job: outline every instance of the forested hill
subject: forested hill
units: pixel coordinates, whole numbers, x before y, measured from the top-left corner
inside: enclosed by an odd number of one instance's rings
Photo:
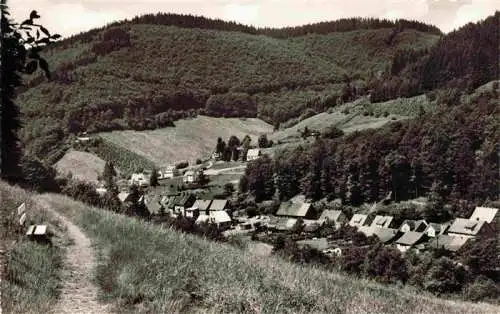
[[[195,17],[159,14],[122,22],[70,38],[44,52],[52,70],[53,79],[48,83],[42,75],[27,78],[26,86],[17,99],[25,118],[23,140],[30,155],[47,157],[46,151],[58,146],[68,133],[86,130],[90,132],[121,129],[141,130],[169,126],[177,119],[202,113],[211,116],[258,117],[276,125],[304,114],[310,115],[370,93],[373,101],[400,96],[408,96],[432,88],[424,85],[426,71],[445,72],[451,61],[446,55],[445,47],[472,42],[477,50],[490,49],[495,31],[488,27],[498,14],[486,21],[466,27],[450,35],[442,36],[436,28],[418,22],[402,21],[396,23],[371,19],[351,19],[278,30],[242,28],[235,24]],[[464,82],[471,82],[472,87],[495,73],[474,62],[477,51],[466,49],[454,64],[471,64],[463,72]],[[399,66],[400,72],[393,70],[407,50],[413,57]],[[484,62],[496,63],[489,52],[482,54]],[[469,73],[485,73],[480,80],[471,80]],[[450,78],[444,76],[437,87],[445,86]],[[440,57],[436,64],[431,63],[435,55]],[[476,32],[469,30],[478,30],[482,35],[475,38]],[[386,81],[396,83],[387,86]]]

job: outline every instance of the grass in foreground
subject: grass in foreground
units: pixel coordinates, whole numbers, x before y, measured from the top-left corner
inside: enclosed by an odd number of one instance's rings
[[[89,209],[85,205],[57,195],[43,195],[55,208],[73,219],[93,239],[101,254],[96,279],[102,290],[103,298],[120,301],[122,312],[149,313],[201,312],[206,313],[348,313],[401,313],[409,310],[413,313],[497,313],[499,308],[488,304],[476,304],[443,300],[407,287],[387,286],[311,267],[295,265],[275,257],[264,258],[238,248],[207,241],[197,237],[182,234],[98,209]]]
[[[0,181],[0,212],[2,219],[2,227],[5,232],[2,236],[2,240],[6,240],[7,244],[6,266],[2,282],[2,305],[5,313],[50,313],[59,296],[59,289],[61,281],[62,262],[64,251],[59,245],[51,246],[40,244],[27,240],[23,234],[15,234],[13,222],[15,215],[16,209],[22,202],[26,202],[28,207],[27,211],[28,219],[26,224],[41,223],[48,224],[49,230],[53,230],[60,238],[65,231],[55,222],[50,220],[46,212],[30,199],[31,195],[20,188],[12,187]]]

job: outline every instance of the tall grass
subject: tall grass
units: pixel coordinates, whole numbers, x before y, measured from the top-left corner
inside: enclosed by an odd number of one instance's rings
[[[457,302],[442,300],[406,287],[384,286],[367,280],[363,280],[308,266],[296,265],[275,257],[261,257],[239,248],[212,242],[193,236],[182,234],[130,218],[97,209],[90,209],[81,204],[56,195],[45,195],[46,199],[80,225],[94,241],[100,252],[99,265],[96,271],[96,283],[101,287],[103,299],[119,301],[121,312],[147,313],[328,313],[398,313],[410,311],[414,313],[489,313],[498,312],[499,308],[492,305]]]
[[[56,239],[63,239],[64,230],[58,223],[51,220],[45,210],[41,208],[31,199],[32,195],[19,188],[10,186],[0,181],[0,199],[1,239],[7,243],[5,260],[6,266],[2,275],[2,305],[5,313],[49,313],[57,301],[61,277],[63,251],[61,247],[57,245],[51,246],[29,241],[24,236],[25,228],[18,229],[16,223],[17,208],[22,202],[26,202],[28,208],[26,225],[38,223],[44,223],[57,235]]]

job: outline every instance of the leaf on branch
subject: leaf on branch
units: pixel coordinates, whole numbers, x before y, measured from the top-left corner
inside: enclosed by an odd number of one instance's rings
[[[47,78],[50,79],[50,72],[48,66],[48,64],[46,60],[42,58],[39,58],[39,62],[40,68],[44,71]]]
[[[36,32],[36,39],[39,39],[40,37],[40,32],[38,29]]]
[[[62,37],[60,34],[54,34],[54,36],[53,34],[51,38],[54,39],[58,39]]]
[[[50,37],[50,34],[48,30],[42,26],[40,26],[40,30],[48,36]]]
[[[30,18],[31,20],[36,18],[40,18],[40,17],[37,12],[38,11],[34,10],[30,13]]]
[[[30,74],[31,74],[36,71],[38,65],[36,61],[32,61],[28,63],[25,68],[25,73]]]
[[[24,21],[20,24],[23,25],[33,25],[33,21],[32,19],[28,19]]]
[[[46,43],[44,44],[49,44],[50,42],[50,38],[46,38],[48,37],[44,38],[43,38],[36,41],[37,44]]]

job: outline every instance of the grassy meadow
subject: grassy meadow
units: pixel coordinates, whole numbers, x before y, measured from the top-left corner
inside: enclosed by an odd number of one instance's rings
[[[257,143],[257,139],[260,134],[272,132],[272,126],[258,119],[220,118],[215,118],[204,116],[199,116],[193,119],[187,119],[176,121],[176,128],[166,128],[149,131],[117,131],[101,133],[99,135],[105,140],[119,147],[124,148],[153,162],[160,167],[176,163],[180,161],[187,160],[192,164],[199,158],[206,158],[214,150],[218,137],[222,137],[226,142],[231,135],[235,135],[242,140],[245,135],[249,135],[252,139],[252,143]]]
[[[2,280],[2,304],[4,313],[50,313],[58,298],[61,279],[62,264],[64,252],[63,246],[68,241],[65,235],[65,229],[48,215],[46,211],[33,201],[31,194],[19,188],[10,186],[0,181],[0,218],[2,223],[0,230],[0,239],[5,240],[7,252],[5,259],[6,265]],[[17,207],[23,202],[27,202],[27,217],[26,225],[35,224],[48,224],[48,229],[54,233],[53,246],[45,245],[30,241],[24,236],[25,230],[16,232],[17,226],[13,223],[17,214]]]
[[[98,177],[102,174],[105,164],[104,160],[91,153],[73,150],[69,150],[55,165],[55,167],[59,172],[64,174],[71,173],[74,178],[85,181],[98,183]]]
[[[100,286],[103,300],[117,302],[121,313],[382,313],[386,314],[407,312],[418,313],[489,313],[498,312],[499,308],[488,304],[476,304],[439,299],[408,287],[384,286],[371,281],[359,279],[312,267],[293,264],[276,257],[263,257],[241,248],[208,241],[197,237],[179,233],[130,218],[101,210],[89,208],[60,195],[41,195],[57,210],[72,218],[92,239],[100,253],[99,264],[96,270],[96,282]]]

